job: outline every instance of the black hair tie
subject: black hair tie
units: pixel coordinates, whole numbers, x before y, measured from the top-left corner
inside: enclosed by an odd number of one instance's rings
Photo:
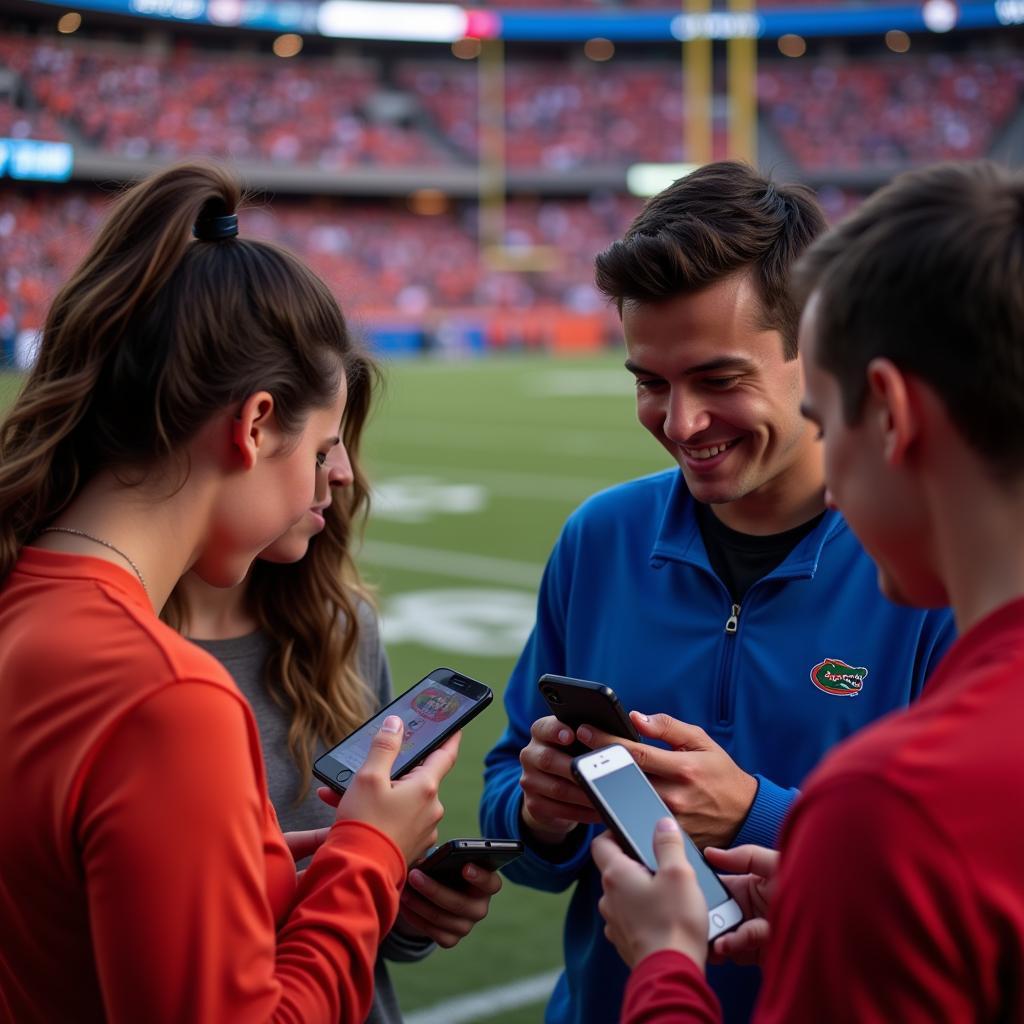
[[[204,241],[218,241],[238,236],[238,219],[236,214],[224,214],[218,216],[202,215],[197,219],[193,227],[193,234],[196,239]]]
[[[193,227],[193,234],[196,239],[204,241],[218,241],[236,237],[238,233],[238,222],[237,215],[228,211],[224,198],[220,196],[212,196],[203,203]]]

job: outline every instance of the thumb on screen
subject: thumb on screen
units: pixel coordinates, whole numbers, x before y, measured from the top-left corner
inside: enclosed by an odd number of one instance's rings
[[[686,855],[682,833],[680,827],[674,818],[666,817],[661,819],[656,823],[653,841],[653,848],[659,871],[666,868],[671,867],[675,870],[689,869],[689,864]]]
[[[377,774],[386,779],[390,777],[391,770],[400,749],[404,732],[404,724],[400,716],[392,715],[384,719],[379,731],[372,739],[369,752],[360,772],[367,774]]]

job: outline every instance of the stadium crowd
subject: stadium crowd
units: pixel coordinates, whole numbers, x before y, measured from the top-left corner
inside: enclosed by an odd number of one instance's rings
[[[18,104],[0,105],[0,122],[12,135],[66,139],[126,158],[181,158],[192,154],[308,167],[328,172],[361,166],[393,167],[466,164],[476,160],[480,141],[477,66],[450,58],[409,61],[314,57],[288,62],[266,55],[198,51],[183,45],[171,49],[77,40],[32,40],[11,36],[0,39],[0,65],[18,77]],[[906,54],[882,60],[762,61],[758,84],[762,114],[795,159],[806,169],[855,169],[880,162],[889,164],[982,156],[1016,108],[1024,76],[1024,59],[1010,56]],[[506,157],[509,167],[560,171],[683,159],[684,108],[680,68],[675,60],[620,58],[611,63],[513,58],[506,63]]]
[[[331,286],[340,299],[367,314],[394,312],[411,315],[469,307],[505,308],[551,302],[575,312],[596,312],[604,308],[592,284],[592,254],[608,243],[634,213],[640,202],[623,197],[600,194],[588,200],[521,200],[509,202],[506,212],[506,244],[518,250],[545,248],[544,272],[522,274],[487,268],[479,258],[475,203],[432,217],[414,217],[402,206],[381,202],[275,200],[247,211],[246,230],[253,237],[276,241],[299,253]],[[0,313],[0,334],[40,327],[47,303],[83,253],[110,203],[99,193],[66,189],[0,192],[0,291],[7,296],[8,308]]]
[[[82,46],[49,41],[27,46],[23,39],[0,39],[0,61],[21,77],[25,91],[46,116],[65,125],[64,138],[129,158],[149,157],[176,158],[200,152],[212,157],[312,165],[324,170],[340,170],[362,162],[393,167],[442,160],[442,156],[426,134],[365,116],[364,108],[381,87],[378,68],[374,63],[317,61],[311,64],[284,64],[270,57],[196,53],[184,48],[158,55],[140,47],[107,44]]]
[[[583,166],[616,166],[641,161],[680,161],[685,122],[679,65],[666,61],[619,61],[614,68],[584,60],[570,64],[549,62],[511,61],[506,65],[506,159],[510,167],[561,171]],[[476,160],[479,141],[478,74],[473,66],[433,60],[400,64],[396,80],[416,97],[463,158]],[[636,117],[637,109],[646,112],[642,121]]]
[[[978,57],[938,54],[914,59],[912,64],[901,58],[871,61],[765,64],[759,75],[758,94],[762,109],[790,151],[805,169],[859,168],[871,165],[897,166],[941,159],[965,159],[985,154],[998,131],[1016,109],[1024,77],[1024,59],[1018,56]]]

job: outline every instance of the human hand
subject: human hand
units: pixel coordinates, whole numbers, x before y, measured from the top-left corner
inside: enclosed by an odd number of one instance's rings
[[[433,879],[417,868],[412,869],[401,897],[399,917],[396,926],[402,934],[428,938],[445,948],[454,947],[488,913],[491,897],[501,889],[502,881],[497,872],[492,872],[468,863],[462,870],[463,878],[470,884],[460,889],[450,888]]]
[[[737,765],[726,752],[701,729],[662,714],[649,717],[634,711],[629,715],[642,736],[666,742],[671,749],[667,750],[614,736],[584,725],[576,732],[580,740],[595,748],[617,742],[626,747],[681,825],[700,848],[710,845],[726,846],[732,841],[746,817],[757,793],[757,781]]]
[[[454,766],[462,733],[456,733],[409,773],[394,781],[390,779],[391,768],[400,750],[404,729],[402,719],[393,715],[387,717],[372,742],[369,754],[338,804],[336,820],[358,820],[374,826],[393,840],[402,852],[408,865],[417,859],[437,838],[436,828],[445,811],[438,798],[440,782]]]
[[[296,863],[304,858],[313,854],[325,840],[330,830],[329,826],[316,829],[287,832],[282,834],[293,858]]]
[[[558,845],[580,823],[597,824],[601,820],[587,796],[574,780],[571,771],[572,756],[565,749],[573,743],[576,737],[572,729],[550,715],[533,722],[530,742],[520,753],[522,772],[520,783],[524,796],[522,811],[523,822],[536,839],[548,845]]]
[[[687,859],[683,839],[678,825],[672,818],[663,818],[657,823],[653,843],[658,870],[653,876],[645,866],[627,856],[607,832],[596,838],[591,847],[592,856],[601,874],[604,891],[597,907],[606,921],[605,934],[631,968],[651,953],[667,949],[676,950],[690,957],[703,970],[707,956],[708,922],[707,905],[693,869]]]
[[[705,850],[706,859],[716,871],[733,872],[720,877],[743,912],[745,920],[738,928],[717,938],[712,945],[711,957],[714,962],[729,960],[742,964],[761,964],[770,936],[770,930],[766,915],[776,888],[779,852],[753,845],[746,845],[726,850],[711,848]]]

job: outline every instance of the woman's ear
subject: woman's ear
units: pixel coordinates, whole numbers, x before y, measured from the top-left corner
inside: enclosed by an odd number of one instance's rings
[[[243,468],[247,470],[252,469],[261,455],[266,455],[271,435],[274,430],[274,398],[269,392],[259,391],[248,397],[242,404],[232,424],[232,443],[242,461]]]
[[[897,466],[904,462],[919,433],[920,423],[908,378],[890,359],[877,358],[870,361],[866,371],[868,388],[866,414],[876,418],[876,425],[882,439],[884,460],[892,466]]]

